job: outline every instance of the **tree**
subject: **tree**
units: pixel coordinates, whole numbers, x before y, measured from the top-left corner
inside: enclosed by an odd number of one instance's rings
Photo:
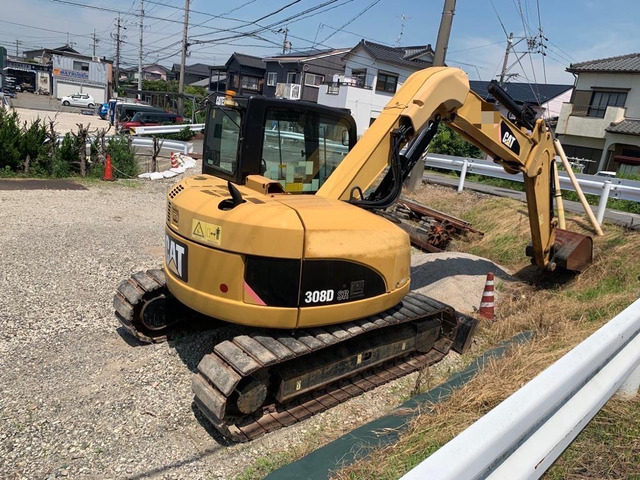
[[[465,140],[458,134],[442,123],[440,123],[436,134],[430,144],[429,151],[432,153],[455,156],[474,158],[483,158],[484,154],[481,150]]]

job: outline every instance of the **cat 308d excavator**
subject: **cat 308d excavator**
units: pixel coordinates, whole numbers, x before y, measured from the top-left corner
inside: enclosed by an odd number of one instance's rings
[[[476,322],[437,301],[410,290],[410,244],[408,235],[382,212],[398,198],[404,180],[431,140],[441,120],[493,157],[507,172],[524,175],[532,238],[531,259],[540,268],[582,270],[592,259],[592,239],[556,228],[551,192],[554,147],[545,123],[511,101],[498,86],[493,93],[515,116],[513,123],[470,90],[466,73],[454,68],[433,67],[412,74],[355,146],[348,136],[353,126],[347,121],[305,122],[317,135],[296,136],[294,125],[301,116],[277,110],[266,124],[256,120],[253,128],[269,130],[303,160],[291,168],[281,159],[250,157],[255,145],[245,146],[254,174],[238,162],[242,127],[253,120],[240,118],[239,100],[228,94],[217,109],[210,109],[203,157],[203,174],[183,179],[168,191],[165,234],[165,269],[137,273],[121,284],[113,300],[117,317],[128,331],[145,342],[163,338],[174,321],[192,311],[226,322],[243,325],[241,333],[218,342],[200,362],[192,382],[196,405],[219,431],[235,441],[245,441],[300,420],[383,383],[440,360],[451,348],[462,353],[469,345]],[[313,195],[291,195],[285,191],[286,184],[293,190],[318,189]],[[313,184],[313,178],[323,166],[328,169],[322,185]],[[327,161],[329,146],[335,150],[335,162]]]

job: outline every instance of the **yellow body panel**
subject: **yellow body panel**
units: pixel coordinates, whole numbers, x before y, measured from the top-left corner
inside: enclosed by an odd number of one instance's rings
[[[196,311],[229,322],[260,327],[291,329],[340,323],[374,314],[396,305],[409,290],[410,244],[408,235],[384,218],[342,201],[314,196],[296,196],[285,194],[261,194],[257,188],[237,187],[246,201],[229,210],[219,209],[220,203],[230,197],[226,182],[215,177],[201,175],[185,179],[170,190],[167,216],[167,236],[185,245],[188,277],[186,282],[180,279],[174,264],[165,262],[168,288],[177,299]],[[385,293],[373,297],[328,305],[287,308],[262,304],[245,281],[245,262],[247,255],[270,258],[310,260],[343,260],[358,263],[378,273],[384,279]]]
[[[187,245],[188,251],[188,284],[179,279],[174,269],[165,262],[164,268],[168,288],[179,301],[193,309],[208,316],[229,322],[267,328],[295,328],[298,320],[298,309],[257,305],[245,302],[244,279],[244,260],[243,255],[224,252],[218,249],[201,245],[180,237],[167,228],[165,233]],[[223,284],[227,286],[227,292],[223,292],[220,287]]]

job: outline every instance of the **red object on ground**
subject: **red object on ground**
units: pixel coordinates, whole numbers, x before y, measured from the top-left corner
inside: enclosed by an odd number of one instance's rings
[[[483,293],[479,310],[479,314],[485,318],[489,320],[494,320],[494,275],[491,271],[487,275],[484,291]]]
[[[176,168],[179,166],[177,157],[172,151],[171,153],[171,168]]]
[[[107,154],[104,172],[102,179],[102,180],[107,181],[114,181],[115,179],[113,176],[111,161],[110,156],[111,155]]]

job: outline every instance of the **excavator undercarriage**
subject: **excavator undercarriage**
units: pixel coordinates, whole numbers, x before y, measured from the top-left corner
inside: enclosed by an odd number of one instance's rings
[[[207,418],[225,437],[241,442],[252,440],[266,433],[300,421],[390,381],[440,361],[452,349],[460,353],[468,349],[477,324],[476,320],[459,313],[449,306],[416,292],[411,292],[397,305],[379,314],[343,324],[289,331],[273,329],[251,329],[216,343],[212,352],[202,357],[192,381],[195,403]],[[135,273],[129,280],[122,282],[114,298],[117,317],[126,331],[145,343],[166,341],[173,328],[185,322],[185,308],[175,304],[164,283],[164,272],[158,269]]]

